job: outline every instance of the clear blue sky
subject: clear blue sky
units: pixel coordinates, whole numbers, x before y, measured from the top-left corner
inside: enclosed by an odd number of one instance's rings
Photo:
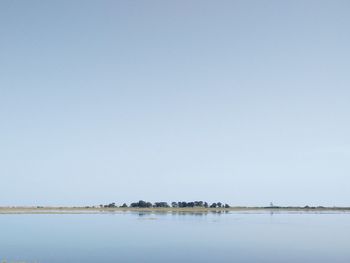
[[[270,201],[280,205],[350,205],[349,187],[350,183],[350,1],[184,1],[17,1],[3,0],[0,6],[0,205],[78,205],[130,201],[144,199],[152,201],[195,200],[224,201],[236,205],[267,205]]]

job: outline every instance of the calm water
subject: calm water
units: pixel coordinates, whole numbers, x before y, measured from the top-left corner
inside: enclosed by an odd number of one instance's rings
[[[350,214],[236,214],[238,213],[196,215],[186,214],[155,214],[117,213],[119,214],[43,215],[0,215],[0,260],[24,260],[28,262],[50,263],[91,262],[150,262],[154,263],[175,262],[257,262],[261,263],[302,262],[313,262],[350,263]]]

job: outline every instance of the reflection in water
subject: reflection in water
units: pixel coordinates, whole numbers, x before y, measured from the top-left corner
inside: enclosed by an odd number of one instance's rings
[[[311,262],[324,263],[350,263],[350,252],[348,248],[348,239],[350,228],[350,214],[307,214],[255,213],[233,213],[216,211],[218,212],[168,212],[132,212],[108,214],[68,215],[0,215],[0,260],[5,258],[9,261],[20,261],[44,263],[109,262],[137,263],[141,262],[150,263],[210,262],[227,263],[235,262],[240,263],[307,263]]]
[[[143,217],[141,216],[152,215],[163,215],[161,216],[168,215],[173,215],[196,216],[205,216],[209,214],[218,215],[224,214],[228,214],[231,212],[229,211],[220,210],[212,211],[184,211],[178,210],[180,211],[175,211],[171,210],[173,211],[147,211],[137,212],[138,216]]]

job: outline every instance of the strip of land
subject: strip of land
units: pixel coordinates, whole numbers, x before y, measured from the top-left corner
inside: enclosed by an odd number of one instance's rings
[[[110,208],[92,207],[0,207],[0,214],[92,214],[115,213],[133,212],[146,213],[223,213],[227,212],[236,213],[350,213],[350,207],[241,207],[219,208],[189,207],[181,208],[175,208],[171,207],[165,208],[145,208],[129,207],[125,208],[121,207]]]

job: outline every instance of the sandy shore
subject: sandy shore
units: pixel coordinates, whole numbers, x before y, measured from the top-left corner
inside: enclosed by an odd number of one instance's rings
[[[350,207],[318,207],[314,208],[294,207],[281,207],[277,208],[257,207],[242,207],[220,208],[206,208],[202,207],[188,208],[118,208],[120,207],[112,208],[88,207],[0,207],[0,214],[92,214],[115,213],[131,212],[168,213],[223,213],[227,212],[236,213],[350,213]]]

